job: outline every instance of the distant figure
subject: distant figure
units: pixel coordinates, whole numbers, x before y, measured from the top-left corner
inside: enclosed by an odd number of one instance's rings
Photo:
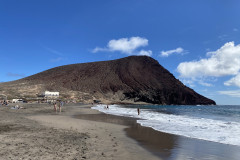
[[[60,101],[61,108],[63,106],[64,102],[62,101]]]
[[[61,108],[62,104],[61,102],[63,101],[59,101],[59,112],[61,112]]]
[[[54,111],[57,112],[57,106],[56,102],[52,103],[54,104]]]
[[[138,115],[140,115],[140,108],[137,108]]]
[[[109,109],[109,106],[107,104],[107,109]]]

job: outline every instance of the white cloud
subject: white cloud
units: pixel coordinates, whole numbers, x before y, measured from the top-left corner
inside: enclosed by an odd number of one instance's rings
[[[161,52],[160,56],[165,57],[167,57],[172,54],[177,53],[177,54],[185,52],[184,51],[184,49],[180,47],[177,48],[172,50],[165,51],[161,51]]]
[[[201,59],[198,61],[183,62],[178,65],[177,69],[180,74],[181,77],[189,78],[206,77],[218,77],[230,75],[236,75],[239,73],[240,69],[240,44],[235,46],[233,42],[229,42],[225,44],[222,47],[216,51],[207,53],[208,58]]]
[[[186,78],[180,78],[181,82],[182,82],[186,85],[191,87],[191,88],[195,87],[195,83],[197,83],[203,86],[210,87],[211,87],[213,86],[214,85],[208,82],[214,82],[215,80],[216,79],[207,78],[209,79],[203,78],[190,78],[192,79]]]
[[[203,81],[199,81],[198,83],[203,86],[210,87],[214,85],[211,84]]]
[[[94,53],[105,51],[109,51],[108,50],[107,48],[103,48],[97,47],[91,51]]]
[[[141,55],[152,56],[152,51],[150,50],[141,50],[138,55]]]
[[[237,74],[236,76],[225,82],[224,81],[224,85],[229,86],[235,86],[240,87],[240,74]]]
[[[105,51],[110,52],[118,51],[125,54],[130,55],[132,55],[136,53],[139,55],[146,55],[150,56],[152,55],[152,51],[150,50],[144,50],[138,51],[137,49],[141,47],[145,47],[148,45],[148,41],[146,38],[138,37],[131,37],[129,38],[123,38],[115,40],[115,39],[109,41],[107,45],[108,46],[103,48],[97,47],[91,51],[93,52],[93,53]]]
[[[123,38],[116,40],[110,40],[108,44],[108,48],[112,51],[119,51],[125,53],[130,54],[135,50],[140,47],[143,47],[148,45],[148,40],[144,38],[138,37],[130,37],[132,38],[127,39],[129,38]]]
[[[240,97],[240,90],[231,90],[229,91],[218,91],[219,94],[226,95],[233,97]]]
[[[195,87],[194,81],[189,79],[180,79],[180,81],[186,85],[191,87],[191,88]]]

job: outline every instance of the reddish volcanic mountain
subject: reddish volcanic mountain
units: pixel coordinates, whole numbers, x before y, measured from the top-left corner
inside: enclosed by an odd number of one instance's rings
[[[131,56],[125,58],[109,61],[87,63],[66,65],[50,69],[42,72],[16,81],[0,84],[0,88],[10,88],[18,93],[18,96],[30,96],[30,94],[36,94],[42,92],[43,90],[60,91],[60,94],[65,98],[72,98],[79,99],[84,102],[89,102],[95,99],[111,102],[117,102],[115,103],[126,102],[132,103],[135,102],[144,102],[156,104],[172,104],[185,105],[208,104],[216,104],[213,100],[207,98],[197,93],[184,85],[178,80],[167,70],[160,65],[157,61],[150,57],[144,56]],[[18,87],[18,91],[13,89]]]

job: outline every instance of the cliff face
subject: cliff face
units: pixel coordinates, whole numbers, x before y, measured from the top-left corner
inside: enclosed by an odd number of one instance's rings
[[[13,82],[6,83],[4,86],[21,84],[24,86],[37,86],[41,85],[41,87],[35,91],[41,92],[40,89],[53,90],[59,90],[67,96],[70,93],[83,93],[81,94],[74,94],[75,97],[79,98],[84,95],[88,95],[88,98],[92,99],[97,98],[120,102],[128,100],[135,102],[144,102],[156,104],[172,104],[185,105],[208,104],[215,104],[215,102],[197,93],[193,90],[185,86],[155,60],[150,57],[144,56],[131,56],[124,58],[110,61],[96,62],[91,63],[75,64],[57,67]]]

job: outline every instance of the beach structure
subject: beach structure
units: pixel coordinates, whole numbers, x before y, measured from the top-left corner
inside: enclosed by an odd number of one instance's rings
[[[23,102],[23,99],[12,99],[12,103],[16,103]]]
[[[40,97],[44,97],[42,98],[47,102],[53,102],[59,98],[59,92],[44,91],[44,93],[43,91]]]
[[[58,98],[59,96],[59,92],[56,92],[44,91],[42,94],[43,97],[48,98]]]

